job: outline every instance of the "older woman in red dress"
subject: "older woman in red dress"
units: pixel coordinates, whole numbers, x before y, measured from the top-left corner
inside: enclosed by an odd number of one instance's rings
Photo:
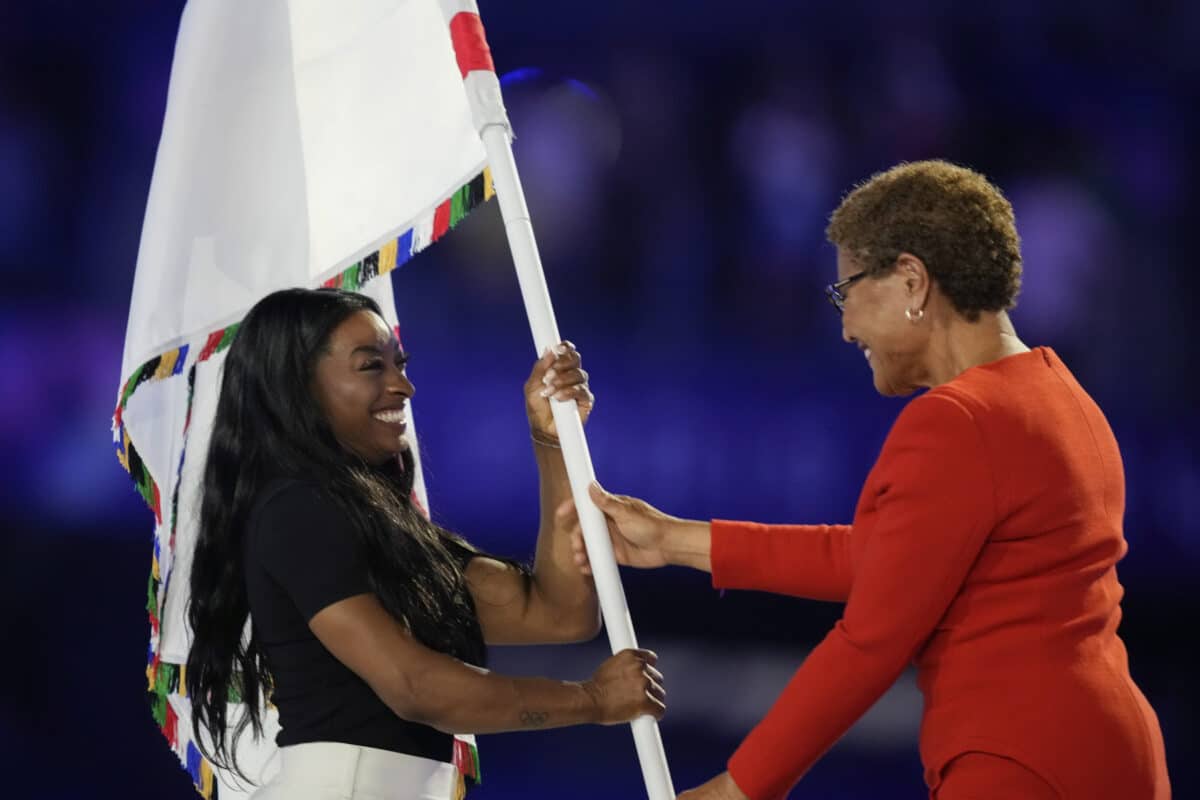
[[[755,589],[845,603],[844,616],[802,664],[769,713],[734,753],[725,772],[680,799],[780,799],[914,661],[925,703],[919,744],[928,786],[935,800],[975,798],[1165,800],[1171,796],[1158,718],[1130,676],[1126,650],[1117,633],[1122,593],[1115,565],[1127,550],[1122,530],[1125,490],[1119,447],[1101,410],[1052,349],[1023,345],[1008,316],[1020,286],[1021,260],[1011,205],[982,175],[941,161],[904,164],[876,176],[848,195],[832,217],[827,234],[837,248],[837,280],[826,291],[843,318],[843,338],[863,351],[880,393],[895,396],[928,389],[901,412],[866,480],[851,525],[776,525],[678,520],[638,500],[593,489],[593,497],[607,516],[619,561],[639,568],[678,564],[711,571],[715,587]]]

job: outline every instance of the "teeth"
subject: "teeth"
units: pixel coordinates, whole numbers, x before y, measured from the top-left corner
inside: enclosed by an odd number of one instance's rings
[[[404,410],[390,410],[376,413],[373,416],[377,419],[386,423],[401,423],[405,422],[406,416]]]
[[[870,358],[871,352],[870,348],[865,348],[864,351],[864,355],[867,360],[871,359]]]

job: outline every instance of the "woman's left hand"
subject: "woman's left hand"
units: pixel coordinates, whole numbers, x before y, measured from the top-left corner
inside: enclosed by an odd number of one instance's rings
[[[588,375],[581,367],[580,355],[571,342],[564,341],[536,362],[525,385],[526,406],[531,432],[536,436],[557,439],[557,432],[549,401],[551,397],[560,400],[576,400],[581,420],[585,424],[594,406],[594,397],[588,386]]]
[[[677,800],[749,800],[748,796],[742,792],[733,780],[729,772],[725,771],[703,785],[678,795]]]

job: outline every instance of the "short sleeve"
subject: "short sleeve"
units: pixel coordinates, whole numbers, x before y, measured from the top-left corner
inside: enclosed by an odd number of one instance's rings
[[[370,591],[366,560],[361,546],[347,518],[317,485],[310,483],[296,482],[271,495],[259,510],[253,532],[253,551],[266,572],[292,600],[306,621],[328,606],[341,600]]]

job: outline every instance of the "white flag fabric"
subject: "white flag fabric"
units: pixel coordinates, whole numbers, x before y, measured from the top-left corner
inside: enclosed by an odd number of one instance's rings
[[[370,294],[379,302],[390,325],[397,325],[389,280],[377,280],[439,237],[494,193],[446,22],[436,0],[190,0],[183,11],[169,85],[167,105],[139,249],[113,428],[116,450],[157,520],[147,606],[152,624],[147,673],[156,719],[204,796],[240,797],[252,790],[215,778],[192,741],[181,667],[186,661],[191,638],[185,622],[190,560],[198,515],[198,491],[225,351],[245,313],[266,294],[285,287],[338,286]],[[245,761],[267,763],[274,744],[268,741]],[[418,471],[417,498],[427,508]]]

